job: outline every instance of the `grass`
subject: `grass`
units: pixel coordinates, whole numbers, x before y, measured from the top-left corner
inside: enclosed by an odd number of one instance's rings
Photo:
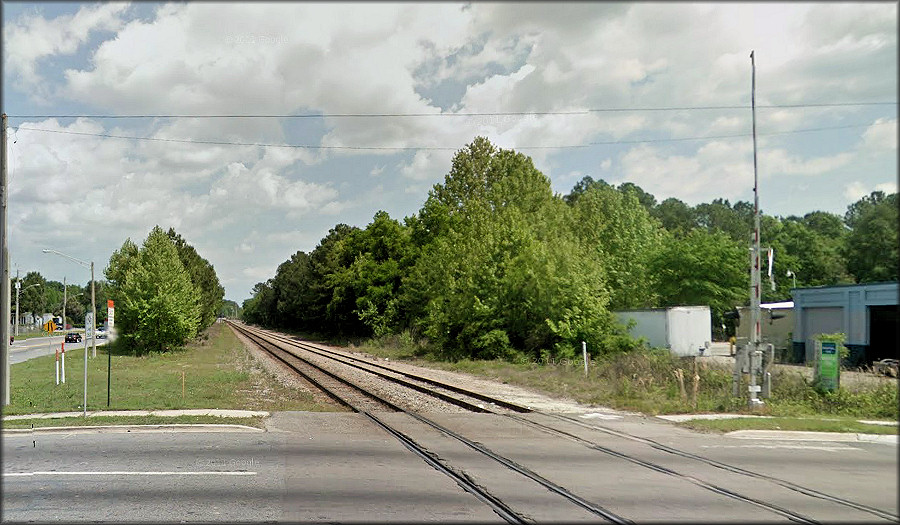
[[[88,410],[107,409],[107,374],[108,352],[112,350],[110,410],[215,408],[222,409],[246,409],[271,411],[290,410],[323,411],[335,408],[314,402],[311,394],[285,386],[257,363],[231,331],[224,324],[214,324],[205,334],[181,350],[137,356],[128,355],[128,350],[109,346],[97,347],[97,358],[88,358]],[[10,404],[2,410],[6,415],[81,410],[83,399],[83,350],[66,351],[66,384],[55,385],[54,355],[37,358],[11,366]]]
[[[775,418],[743,418],[712,420],[693,420],[682,423],[685,427],[701,430],[724,432],[749,429],[768,430],[801,431],[837,432],[846,432],[872,434],[898,434],[897,426],[876,425],[863,423],[851,418],[799,418],[777,417]]]
[[[2,429],[23,429],[47,427],[85,426],[100,425],[161,425],[184,424],[227,424],[251,426],[258,428],[264,428],[264,417],[238,417],[200,416],[173,416],[169,417],[157,416],[89,416],[88,418],[76,417],[45,419],[30,419],[3,421]]]
[[[51,337],[64,335],[68,331],[78,331],[83,333],[85,331],[83,329],[79,330],[71,329],[67,331],[59,331],[53,334],[50,334],[46,332],[39,332],[21,333],[13,338],[17,341],[35,338]]]
[[[445,362],[429,357],[422,344],[402,335],[370,340],[356,349],[378,356],[444,370],[464,372],[502,382],[530,388],[554,396],[566,397],[585,404],[603,406],[653,415],[692,413],[742,413],[800,419],[788,425],[793,429],[804,430],[835,427],[832,418],[898,420],[898,385],[896,380],[875,380],[869,384],[847,385],[832,393],[819,392],[802,374],[776,368],[772,377],[773,393],[762,408],[751,411],[744,399],[732,397],[732,366],[693,358],[679,358],[664,350],[649,350],[593,359],[585,377],[582,361],[540,361],[521,357],[511,360]],[[747,418],[723,423],[746,428],[768,428],[770,419]],[[710,423],[692,421],[690,425],[706,425]],[[897,433],[896,427],[887,427],[890,433]],[[698,378],[694,395],[695,370]],[[885,432],[885,427],[878,427],[878,432]],[[746,393],[746,383],[740,389]]]

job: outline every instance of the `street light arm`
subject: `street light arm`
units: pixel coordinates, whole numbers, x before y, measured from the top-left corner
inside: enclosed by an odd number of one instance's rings
[[[86,268],[92,268],[91,263],[86,262],[71,256],[52,249],[43,249],[42,252],[45,253],[53,253],[62,256],[71,260],[81,265]]]

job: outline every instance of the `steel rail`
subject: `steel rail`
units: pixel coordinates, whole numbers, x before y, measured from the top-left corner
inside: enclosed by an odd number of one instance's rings
[[[703,462],[730,472],[768,481],[805,495],[836,503],[892,521],[900,521],[900,517],[889,512],[818,491],[771,476],[758,473],[667,446],[646,438],[596,425],[589,425],[571,417],[537,411],[512,403],[421,376],[412,374],[379,364],[373,363],[316,346],[306,342],[291,340],[296,344],[312,347],[321,352],[325,352],[386,370],[485,401],[524,413],[533,412],[577,424],[586,428],[597,430],[620,437],[643,443],[662,451],[683,457]],[[551,430],[558,430],[530,420],[524,420],[534,426],[543,426]],[[737,494],[739,499],[744,497]],[[508,414],[500,414],[512,417]]]
[[[510,417],[549,433],[559,435],[578,442],[590,448],[604,453],[636,464],[652,470],[682,479],[713,492],[745,502],[773,512],[798,523],[816,524],[820,522],[773,504],[768,503],[743,495],[731,490],[681,473],[649,461],[643,460],[633,456],[613,450],[562,430],[538,423],[516,415],[507,415]]]
[[[425,377],[412,374],[376,363],[371,363],[365,360],[346,355],[305,342],[273,333],[274,336],[298,346],[315,348],[310,352],[317,353],[322,352],[339,356],[343,358],[359,362],[466,395],[522,413],[537,413],[617,436],[646,444],[661,451],[702,462],[730,472],[768,481],[805,495],[836,503],[892,521],[900,520],[897,516],[889,512],[834,496],[771,476],[758,473],[667,446],[646,438],[596,425],[589,425],[576,419],[561,415],[537,411],[509,402]],[[509,414],[497,414],[513,418],[550,432],[568,434],[555,428]],[[709,490],[745,501],[750,499],[728,490],[710,485]],[[575,436],[576,440],[585,441],[589,448],[610,450],[597,444]],[[792,512],[772,506],[775,513]],[[764,505],[768,504],[754,499],[753,504]],[[628,455],[613,451],[608,451],[624,457]],[[810,520],[805,517],[798,515],[797,520]],[[365,370],[366,369],[349,363],[344,364]],[[340,362],[344,360],[325,355]],[[672,475],[684,476],[676,472]],[[397,379],[386,377],[391,380]]]
[[[638,436],[601,426],[588,424],[571,417],[558,414],[540,413],[544,415],[579,425],[585,428],[595,430],[626,439],[646,444],[661,451],[702,462],[727,471],[771,482],[805,495],[844,505],[895,522],[900,521],[900,517],[889,512],[834,496],[775,477],[755,472],[678,449],[665,445],[651,439]]]
[[[381,399],[365,390],[309,363],[298,357],[280,348],[276,345],[264,339],[262,336],[240,328],[236,328],[240,331],[252,341],[296,372],[316,387],[341,405],[358,412],[362,410],[326,386],[319,380],[308,374],[279,354],[284,353],[299,361],[303,362],[310,366],[343,383],[355,389],[379,403],[384,404],[390,408],[396,409],[392,404],[386,403]]]
[[[474,442],[455,432],[425,417],[400,407],[385,399],[382,399],[374,393],[366,392],[369,396],[378,397],[384,403],[437,430],[455,439],[512,470],[531,479],[547,489],[567,499],[571,502],[611,522],[622,525],[634,523],[617,515],[601,506],[586,500],[551,481],[478,443]],[[354,409],[358,412],[362,413],[399,439],[406,445],[410,444],[423,453],[416,452],[432,465],[456,479],[458,483],[470,483],[466,478],[455,473],[439,463],[435,464],[425,448],[416,443],[409,437],[394,429],[370,413]],[[304,361],[330,375],[334,375],[318,365],[307,361],[302,357],[294,356]],[[504,509],[525,522],[523,518],[504,505]],[[486,497],[491,501],[500,501],[485,491]],[[340,380],[359,389],[363,388],[344,379]],[[493,510],[506,519],[502,508]],[[296,341],[289,340],[284,342],[296,345]],[[473,485],[472,490],[482,491],[483,490]],[[249,331],[244,327],[236,327],[242,331]],[[387,379],[397,381],[397,378],[392,378],[388,376]],[[285,339],[280,336],[273,336],[279,339]]]
[[[728,471],[772,482],[788,489],[810,496],[841,504],[888,520],[897,521],[897,516],[885,511],[833,496],[776,478],[754,472],[666,446],[645,438],[595,425],[588,425],[571,417],[537,411],[439,381],[409,373],[386,366],[343,354],[273,332],[269,332],[272,336],[308,351],[333,359],[346,365],[368,371],[392,381],[400,380],[344,361],[346,359],[362,363],[427,383],[523,413],[533,412],[566,421],[628,439],[643,443],[662,451],[703,462]],[[508,414],[499,414],[519,420],[543,430],[574,438],[590,448],[631,460],[648,468],[662,472],[671,470],[664,467],[641,464],[642,460],[611,450],[589,441],[540,423]],[[698,480],[700,485],[714,492],[764,507],[770,504],[744,496],[738,493]],[[772,505],[772,511],[797,521],[815,523],[807,517],[797,514],[791,518],[792,511]],[[693,479],[674,471],[666,472],[689,480]],[[339,358],[322,354],[334,354]],[[441,431],[451,432],[445,428]]]
[[[335,360],[343,364],[360,369],[399,383],[421,392],[436,395],[440,397],[443,393],[428,390],[416,385],[380,373],[345,361],[349,360],[358,362],[373,367],[378,368],[435,386],[477,399],[521,413],[528,413],[533,411],[532,409],[510,402],[470,390],[429,378],[399,370],[376,363],[343,354],[319,347],[310,343],[286,337],[276,334],[271,334],[275,337],[302,348],[307,351]],[[456,400],[456,398],[446,396],[450,399]]]
[[[286,360],[272,352],[272,347],[278,348],[276,344],[266,340],[263,336],[246,327],[240,326],[229,322],[230,326],[247,336],[251,340],[312,382],[331,397],[336,399],[343,405],[364,416],[397,439],[407,448],[437,470],[450,477],[462,488],[487,505],[497,514],[509,523],[518,524],[524,524],[528,522],[499,499],[479,487],[464,476],[454,471],[436,459],[423,447],[408,436],[385,423],[371,413],[356,406],[351,402],[307,375]],[[387,400],[345,379],[341,378],[313,363],[309,362],[298,356],[292,356],[297,359],[346,384],[398,411],[402,412],[406,411]],[[294,354],[285,351],[289,356]]]

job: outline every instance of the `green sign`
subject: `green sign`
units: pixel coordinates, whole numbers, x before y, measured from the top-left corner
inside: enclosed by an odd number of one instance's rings
[[[837,342],[823,341],[819,343],[819,350],[817,358],[817,364],[816,377],[823,388],[832,391],[837,389],[839,385],[840,357]]]

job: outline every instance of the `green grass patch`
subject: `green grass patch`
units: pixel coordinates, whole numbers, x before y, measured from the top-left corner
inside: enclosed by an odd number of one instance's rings
[[[714,420],[690,420],[679,424],[692,429],[723,432],[729,432],[739,430],[772,430],[795,431],[833,432],[850,432],[854,433],[895,435],[899,432],[897,426],[876,425],[863,423],[851,418],[801,418],[775,417],[773,418],[741,418]]]
[[[257,363],[230,329],[223,324],[215,323],[196,341],[179,350],[135,356],[128,349],[116,344],[97,347],[97,358],[88,357],[88,410],[184,409],[205,408],[277,411],[287,410],[326,411],[336,408],[315,402],[311,394],[284,385]],[[55,385],[54,356],[39,357],[11,366],[10,403],[3,411],[5,415],[82,410],[84,379],[84,350],[66,351],[66,384]],[[110,402],[107,408],[107,378],[108,352],[112,352]]]
[[[91,416],[86,418],[82,417],[76,417],[45,419],[30,419],[3,421],[2,429],[23,429],[49,427],[128,425],[161,425],[184,424],[224,424],[243,425],[258,428],[264,428],[264,417],[250,417],[189,416]]]
[[[70,331],[75,331],[83,333],[84,331],[83,329],[77,330],[72,329],[64,332],[57,332],[51,335],[51,334],[44,332],[21,333],[17,336],[14,336],[14,340],[17,341],[36,338],[47,338],[64,335]]]
[[[898,417],[898,386],[896,380],[877,380],[865,385],[841,388],[835,392],[825,393],[818,391],[809,379],[791,370],[776,369],[773,373],[773,393],[762,408],[751,412],[745,399],[732,397],[732,369],[729,365],[691,357],[678,357],[665,350],[644,350],[593,359],[586,377],[581,360],[537,360],[522,356],[513,360],[476,361],[467,359],[454,362],[440,361],[422,352],[421,346],[399,336],[371,340],[355,349],[377,356],[438,369],[462,372],[540,391],[551,396],[570,398],[585,404],[598,405],[652,415],[692,413],[749,413],[784,417],[827,416],[897,421]],[[746,393],[746,384],[739,390]]]

